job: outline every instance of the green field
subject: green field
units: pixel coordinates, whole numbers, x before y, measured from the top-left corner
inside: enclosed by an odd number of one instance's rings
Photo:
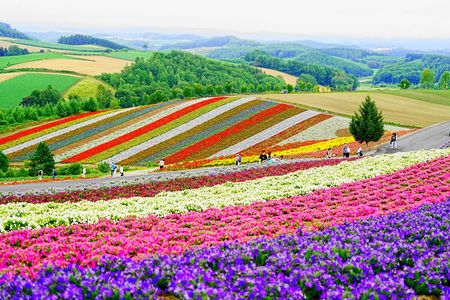
[[[381,90],[376,92],[379,93],[399,96],[406,97],[430,103],[450,106],[450,90],[416,90],[410,89],[412,90]]]
[[[67,58],[63,55],[58,53],[49,52],[51,53],[34,53],[25,55],[0,57],[0,69],[3,69],[8,67],[14,65],[22,63],[34,61],[41,60],[57,58]]]
[[[99,84],[100,85],[106,86],[105,87],[110,90],[114,93],[114,92],[113,88],[106,84],[100,81],[93,77],[86,77],[78,82],[69,89],[63,97],[67,98],[71,96],[77,96],[81,98],[82,100],[86,100],[92,97],[97,97],[97,92]]]
[[[149,51],[126,51],[121,52],[115,52],[106,54],[106,56],[112,57],[115,58],[122,59],[126,60],[133,61],[138,57],[150,58],[153,54],[153,52]]]
[[[50,85],[54,88],[61,92],[65,91],[81,79],[78,77],[55,74],[29,73],[27,74],[23,74],[0,83],[0,108],[10,108],[18,106],[23,98],[30,95],[32,91],[37,89],[41,90],[44,89]]]
[[[96,46],[82,45],[68,45],[55,43],[47,42],[32,40],[23,40],[17,39],[17,40],[10,41],[14,43],[25,45],[46,48],[48,49],[63,50],[81,52],[104,52],[105,48],[100,47]]]

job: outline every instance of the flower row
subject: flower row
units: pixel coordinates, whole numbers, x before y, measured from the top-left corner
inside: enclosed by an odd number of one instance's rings
[[[438,204],[427,205],[409,212],[378,217],[350,224],[346,224],[314,233],[304,233],[300,231],[294,235],[283,235],[275,239],[258,239],[245,244],[229,243],[210,248],[188,251],[179,256],[165,255],[154,256],[138,261],[122,257],[117,258],[105,257],[87,268],[76,265],[65,267],[48,266],[42,269],[34,280],[18,276],[0,276],[0,296],[5,299],[16,298],[30,299],[39,298],[125,298],[142,299],[155,298],[159,294],[172,295],[185,299],[255,299],[264,298],[291,299],[387,299],[411,299],[419,296],[450,297],[448,282],[450,259],[450,243],[447,237],[450,220],[450,200]]]
[[[447,155],[450,150],[429,151],[372,157],[341,164],[291,173],[285,175],[269,177],[237,183],[227,183],[215,186],[189,190],[170,192],[162,192],[153,197],[120,198],[107,201],[99,201],[95,202],[85,201],[74,203],[44,203],[40,204],[20,203],[11,203],[0,206],[0,231],[28,228],[50,227],[82,223],[94,223],[103,218],[115,220],[133,216],[144,217],[149,215],[164,216],[174,213],[184,213],[190,211],[203,211],[211,207],[219,208],[237,205],[245,205],[255,202],[306,194],[314,190],[372,177],[393,172],[416,163]]]

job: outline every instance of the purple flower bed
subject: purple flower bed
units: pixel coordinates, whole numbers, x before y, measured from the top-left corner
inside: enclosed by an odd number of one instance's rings
[[[59,268],[48,267],[42,270],[34,281],[20,277],[0,277],[0,299],[73,298],[90,298],[137,299],[152,298],[161,293],[173,295],[181,299],[305,299],[411,299],[417,295],[450,296],[450,242],[448,236],[450,225],[450,199],[442,203],[424,206],[413,211],[374,218],[340,226],[313,233],[301,233],[291,236],[282,236],[273,240],[260,239],[244,244],[232,243],[210,248],[188,251],[180,256],[159,256],[137,261],[121,258],[105,258],[95,267],[83,269],[77,267]]]

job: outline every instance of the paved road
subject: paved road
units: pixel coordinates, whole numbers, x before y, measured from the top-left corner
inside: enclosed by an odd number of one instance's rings
[[[379,147],[375,154],[380,154],[412,151],[425,150],[436,149],[440,147],[446,143],[450,141],[450,121],[446,121],[448,122],[441,123],[416,131],[416,132],[406,136],[398,138],[397,145],[398,143],[398,149],[391,149],[389,143]]]
[[[34,183],[15,185],[6,185],[0,186],[0,196],[11,193],[17,194],[30,193],[39,193],[54,192],[71,190],[92,189],[102,187],[124,185],[166,180],[187,177],[194,177],[210,175],[216,174],[215,175],[240,171],[248,169],[265,167],[269,165],[269,164],[252,163],[239,166],[228,166],[209,168],[205,168],[181,171],[159,172],[155,172],[145,175],[141,175],[118,177],[113,178],[107,177],[91,179],[63,181]],[[304,160],[287,160],[276,162],[271,162],[270,165],[279,164],[292,163],[298,161],[308,161],[303,159]]]

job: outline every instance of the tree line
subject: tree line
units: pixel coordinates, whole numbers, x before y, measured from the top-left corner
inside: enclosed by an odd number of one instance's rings
[[[129,48],[125,46],[106,39],[98,38],[87,35],[75,34],[76,35],[62,36],[58,39],[58,43],[62,44],[73,45],[96,45],[115,50],[127,49]]]
[[[180,99],[238,93],[250,93],[272,91],[280,91],[286,88],[286,84],[282,79],[264,74],[257,69],[245,64],[238,65],[214,60],[184,52],[176,51],[169,52],[156,52],[149,59],[137,58],[133,65],[125,67],[119,74],[103,74],[99,76],[100,79],[114,87],[116,91],[115,96],[120,102],[120,106],[127,107],[167,101],[171,99]]]
[[[15,45],[12,45],[7,48],[5,47],[0,47],[0,57],[7,56],[13,56],[24,55],[29,54],[29,51],[27,49],[23,49]]]

